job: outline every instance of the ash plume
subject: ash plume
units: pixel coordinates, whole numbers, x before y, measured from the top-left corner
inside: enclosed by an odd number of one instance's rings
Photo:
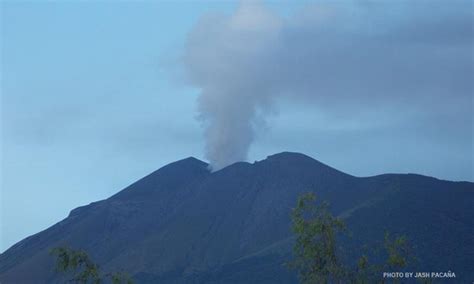
[[[270,43],[276,40],[281,20],[256,3],[243,2],[235,14],[229,17],[215,15],[202,19],[195,28],[189,38],[185,60],[191,79],[201,90],[198,105],[199,116],[205,125],[206,149],[206,155],[213,170],[217,170],[234,162],[246,159],[248,150],[255,136],[255,127],[254,123],[260,109],[265,109],[269,107],[270,97],[270,88],[266,83],[255,77],[260,72],[268,72],[260,65]]]
[[[469,111],[471,89],[470,78],[473,74],[472,59],[473,14],[468,1],[454,1],[448,6],[436,2],[398,3],[380,3],[368,1],[356,1],[343,4],[317,3],[306,7],[290,17],[283,17],[275,13],[258,2],[244,1],[232,15],[213,14],[204,16],[189,34],[183,61],[188,82],[199,89],[198,107],[199,117],[205,129],[206,148],[205,153],[213,170],[218,170],[234,162],[246,160],[249,149],[259,130],[259,120],[264,121],[267,114],[272,111],[278,99],[282,98],[307,104],[312,104],[331,115],[345,116],[349,119],[353,113],[374,109],[398,112],[408,108],[428,113],[436,113],[446,100],[463,111]]]

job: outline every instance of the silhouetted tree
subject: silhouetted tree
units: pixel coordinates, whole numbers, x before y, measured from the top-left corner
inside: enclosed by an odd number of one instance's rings
[[[332,215],[329,210],[326,202],[316,202],[316,196],[312,193],[307,193],[298,198],[296,206],[291,212],[292,228],[296,238],[293,250],[295,259],[289,263],[290,268],[297,270],[301,283],[384,283],[380,278],[382,271],[399,271],[407,266],[411,250],[406,238],[402,236],[392,238],[389,232],[385,234],[383,248],[387,256],[386,262],[380,264],[370,264],[368,255],[362,255],[358,260],[354,269],[343,265],[338,254],[337,235],[345,231],[345,224],[343,220]]]
[[[98,284],[107,283],[120,284],[122,283],[131,284],[134,282],[125,274],[120,272],[108,273],[104,275],[101,272],[98,265],[93,262],[85,251],[79,250],[74,250],[67,247],[58,247],[52,249],[50,253],[56,257],[56,271],[63,273],[72,273],[73,277],[68,281],[70,282],[87,284],[89,283]]]
[[[296,241],[294,248],[295,260],[289,265],[298,271],[300,280],[304,283],[323,283],[339,281],[344,277],[344,270],[337,256],[336,243],[336,235],[345,228],[344,222],[340,219],[333,216],[328,209],[328,204],[324,202],[317,204],[315,195],[312,193],[308,193],[299,198],[296,206],[293,210],[291,214],[293,225],[293,230],[296,235]]]

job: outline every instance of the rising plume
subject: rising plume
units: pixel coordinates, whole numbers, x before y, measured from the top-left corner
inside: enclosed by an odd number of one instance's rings
[[[349,119],[353,113],[381,108],[397,112],[401,110],[412,109],[434,113],[441,104],[426,105],[427,101],[442,101],[448,98],[463,111],[469,111],[469,99],[472,88],[466,76],[472,76],[472,12],[465,10],[466,1],[453,1],[450,5],[397,3],[353,2],[342,4],[312,4],[289,17],[283,17],[257,2],[243,1],[232,15],[210,14],[200,19],[189,35],[183,59],[186,74],[190,84],[199,89],[198,106],[199,117],[205,129],[206,155],[213,170],[217,170],[234,162],[246,160],[249,149],[259,130],[259,121],[264,121],[267,114],[273,110],[279,98],[283,98],[314,105],[324,112],[342,114]],[[439,37],[450,44],[439,45]]]

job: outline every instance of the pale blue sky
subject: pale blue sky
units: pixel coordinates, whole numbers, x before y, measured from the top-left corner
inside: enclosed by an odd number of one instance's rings
[[[180,59],[188,34],[203,14],[218,11],[230,14],[236,9],[238,3],[221,1],[203,2],[193,1],[65,2],[26,2],[2,1],[1,6],[1,49],[2,173],[0,213],[0,252],[16,242],[61,220],[74,208],[110,196],[145,175],[170,162],[190,156],[204,159],[202,129],[196,118],[196,100],[198,90],[187,85],[182,77]],[[393,172],[402,173],[413,172],[454,180],[473,180],[472,94],[459,114],[440,117],[432,115],[420,116],[416,109],[375,110],[368,112],[354,110],[350,119],[341,114],[329,115],[318,107],[286,99],[279,100],[275,113],[268,118],[265,130],[259,133],[250,151],[249,160],[260,160],[273,153],[287,150],[302,152],[350,174],[364,176]],[[306,6],[308,1],[273,2],[266,2],[268,8],[286,17]]]

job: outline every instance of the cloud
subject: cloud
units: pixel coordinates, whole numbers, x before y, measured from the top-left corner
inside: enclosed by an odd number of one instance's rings
[[[285,99],[312,105],[318,110],[350,119],[355,111],[367,111],[385,109],[389,112],[418,111],[431,115],[437,112],[456,112],[460,115],[468,115],[472,104],[473,48],[473,25],[472,4],[468,1],[454,1],[448,6],[435,1],[411,3],[407,2],[390,2],[381,3],[362,1],[339,4],[317,3],[309,6],[288,18],[281,17],[258,2],[244,1],[232,15],[207,15],[194,27],[189,36],[183,60],[189,83],[199,88],[198,111],[205,128],[206,154],[214,171],[235,162],[246,159],[248,151],[260,128],[259,124],[274,108],[276,100]]]

